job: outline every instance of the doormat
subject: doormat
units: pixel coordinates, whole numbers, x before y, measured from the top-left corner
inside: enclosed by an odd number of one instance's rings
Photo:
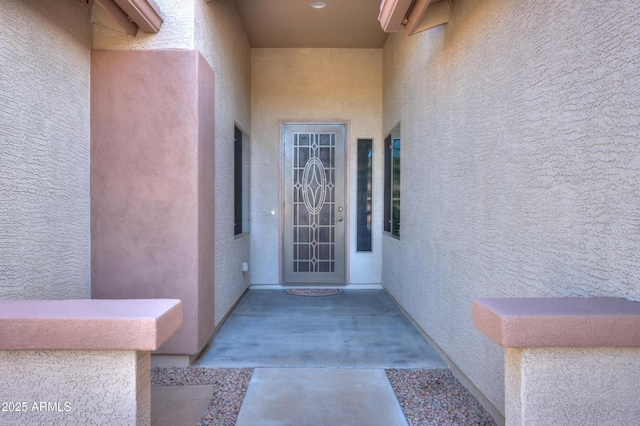
[[[317,297],[320,296],[330,296],[339,294],[344,292],[340,289],[286,289],[285,292],[292,295],[301,296]]]

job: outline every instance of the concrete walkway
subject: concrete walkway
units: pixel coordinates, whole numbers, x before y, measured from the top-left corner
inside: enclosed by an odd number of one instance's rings
[[[282,290],[249,290],[194,365],[200,367],[268,367],[405,368],[445,368],[442,360],[383,290],[346,290],[340,295],[320,297],[306,297],[289,295]]]
[[[347,289],[341,295],[320,297],[305,297],[286,294],[283,290],[249,290],[193,366],[200,367],[231,368],[247,367],[255,369],[236,423],[241,426],[274,425],[379,425],[383,426],[406,425],[406,420],[384,371],[385,368],[447,368],[442,360],[383,290],[358,290]]]
[[[309,368],[259,368],[254,371],[247,393],[238,417],[237,426],[275,425],[315,426],[320,425],[334,426],[339,425],[377,425],[384,426],[407,425],[404,415],[383,369],[331,369]]]

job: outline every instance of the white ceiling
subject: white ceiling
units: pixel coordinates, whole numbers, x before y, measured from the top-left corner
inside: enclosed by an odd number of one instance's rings
[[[252,48],[298,48],[302,47],[319,48],[382,48],[388,35],[383,32],[377,19],[381,0],[325,0],[327,6],[323,9],[315,9],[311,7],[312,0],[234,0]]]

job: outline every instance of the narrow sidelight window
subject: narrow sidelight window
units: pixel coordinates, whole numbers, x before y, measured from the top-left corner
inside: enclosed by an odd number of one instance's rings
[[[400,237],[400,149],[401,145],[400,128],[399,123],[385,139],[385,176],[384,199],[384,231],[389,233],[394,236]]]
[[[372,139],[358,139],[357,182],[357,251],[362,251],[364,252],[372,250],[372,153]]]
[[[234,126],[234,235],[237,235],[249,232],[249,179],[250,159],[249,138],[236,126]]]
[[[243,163],[243,135],[241,130],[236,126],[234,126],[234,236],[243,233],[243,187],[242,183],[243,179],[242,167]]]
[[[384,165],[384,231],[391,233],[391,162],[391,135],[388,135],[384,141],[385,152]]]

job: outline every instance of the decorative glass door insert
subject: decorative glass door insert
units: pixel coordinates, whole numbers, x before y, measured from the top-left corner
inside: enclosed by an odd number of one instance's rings
[[[340,124],[286,124],[284,128],[285,162],[285,210],[284,273],[285,283],[302,283],[327,284],[344,283],[345,244],[344,237],[344,220],[346,213],[344,203],[344,186],[345,126]]]

